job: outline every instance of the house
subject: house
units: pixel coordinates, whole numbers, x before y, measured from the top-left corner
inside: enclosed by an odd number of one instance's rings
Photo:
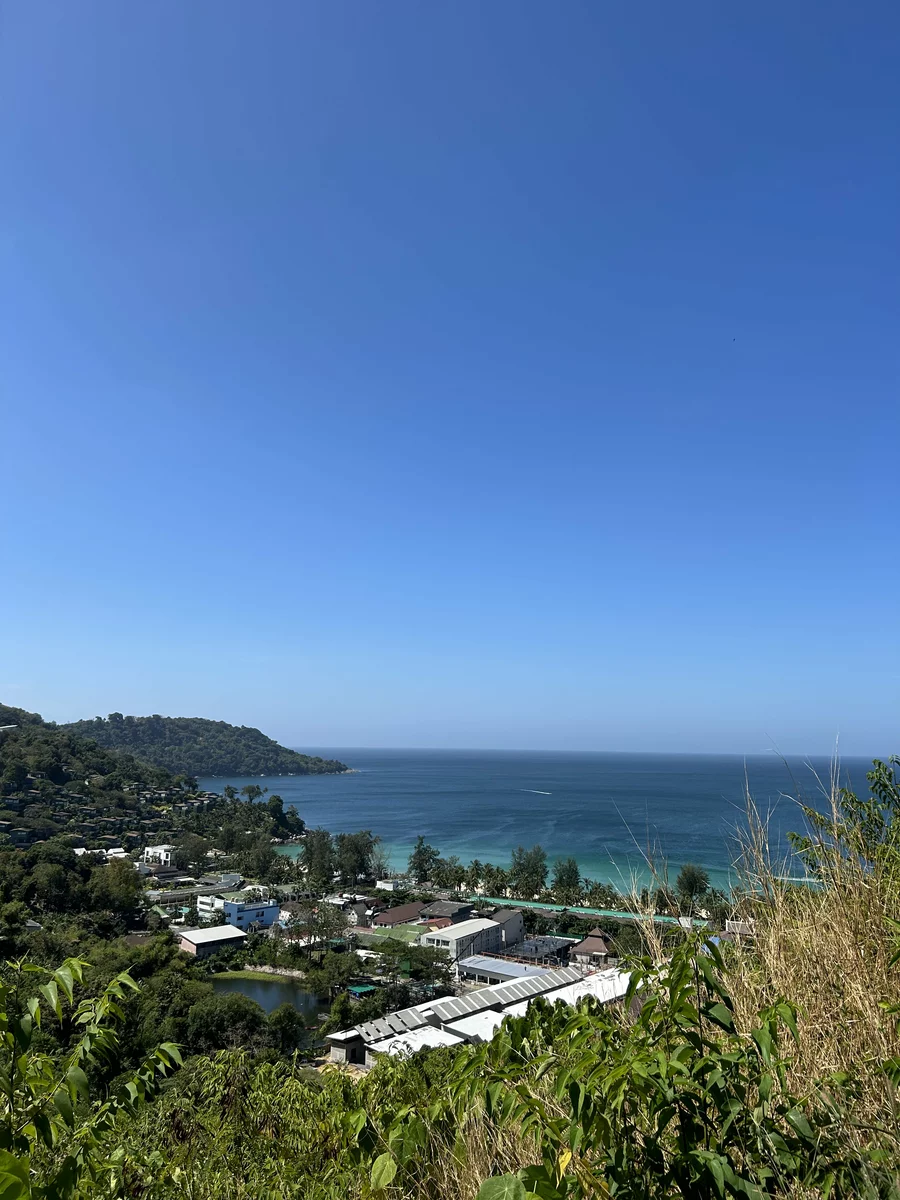
[[[402,890],[404,886],[403,881],[399,880],[378,880],[375,885],[376,889],[390,893]]]
[[[199,958],[205,958],[223,949],[240,947],[247,938],[246,932],[228,925],[182,932],[178,941],[180,949]]]
[[[231,898],[223,897],[223,912],[228,925],[244,930],[252,926],[267,928],[273,925],[279,916],[280,904],[274,900],[251,899],[245,895],[242,899],[235,898],[235,893],[230,893]]]
[[[373,918],[373,927],[388,927],[418,920],[425,906],[421,903],[416,902],[397,906],[390,908]]]
[[[517,945],[525,939],[524,913],[519,909],[500,908],[491,914],[490,919],[501,926],[501,945],[504,950]]]
[[[427,921],[448,919],[450,924],[454,924],[471,919],[473,908],[471,903],[443,900],[438,900],[427,905],[422,911],[421,916]]]
[[[142,861],[149,864],[158,864],[165,868],[174,866],[174,856],[176,848],[173,844],[164,843],[159,845],[145,847],[142,857]]]
[[[445,951],[454,962],[466,956],[501,950],[501,933],[500,926],[490,919],[482,918],[468,920],[444,929],[426,932],[419,939],[420,944]]]
[[[612,947],[611,939],[601,929],[593,929],[584,939],[571,947],[569,952],[570,960],[578,963],[583,966],[600,965],[604,964],[615,952]]]

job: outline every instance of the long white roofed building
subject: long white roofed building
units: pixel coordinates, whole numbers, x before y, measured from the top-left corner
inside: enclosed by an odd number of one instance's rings
[[[628,988],[629,974],[613,968],[584,978],[579,968],[566,967],[474,991],[461,996],[429,1001],[327,1036],[332,1063],[372,1066],[380,1055],[407,1056],[423,1049],[488,1041],[493,1037],[505,1017],[523,1015],[534,999],[541,998],[550,1003],[560,1002],[571,1005],[590,996],[605,1004],[622,999]]]

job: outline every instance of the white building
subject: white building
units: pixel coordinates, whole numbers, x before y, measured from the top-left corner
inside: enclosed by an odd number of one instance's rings
[[[149,846],[144,849],[142,857],[142,861],[148,864],[158,864],[165,867],[170,867],[174,865],[174,856],[176,848],[173,844],[163,844],[155,846]]]
[[[462,957],[500,951],[502,944],[502,933],[500,925],[488,918],[476,918],[457,924],[424,933],[419,939],[420,944],[445,951],[454,963]]]
[[[332,1062],[372,1066],[373,1056],[384,1053],[407,1054],[436,1045],[452,1045],[464,1041],[476,1044],[492,1038],[506,1016],[523,1016],[532,1000],[543,998],[549,1003],[577,1004],[581,1000],[591,996],[603,1004],[621,1000],[627,991],[630,975],[614,968],[583,979],[579,968],[566,967],[529,976],[507,983],[483,988],[460,996],[428,1001],[327,1036]],[[442,1033],[456,1041],[440,1038]]]
[[[186,931],[181,934],[179,941],[180,949],[199,958],[205,958],[222,949],[239,947],[246,940],[247,933],[230,925],[224,925],[218,927]]]

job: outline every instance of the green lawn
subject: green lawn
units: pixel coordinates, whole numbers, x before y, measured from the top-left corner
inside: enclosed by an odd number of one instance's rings
[[[361,942],[365,938],[370,945],[379,940],[390,938],[407,943],[414,943],[423,933],[427,932],[427,927],[420,925],[408,924],[395,926],[388,929],[373,931],[358,935]]]
[[[265,972],[250,970],[246,970],[226,971],[213,974],[210,978],[230,980],[259,981],[283,980],[291,978]]]

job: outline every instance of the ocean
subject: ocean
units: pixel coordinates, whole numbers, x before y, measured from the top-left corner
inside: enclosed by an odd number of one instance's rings
[[[419,833],[443,855],[507,866],[513,847],[541,843],[550,858],[574,855],[584,875],[626,889],[649,878],[643,853],[650,845],[667,863],[671,876],[685,861],[705,865],[715,886],[727,887],[736,882],[737,833],[744,825],[745,769],[756,805],[768,814],[770,843],[786,856],[789,852],[787,832],[804,828],[796,797],[819,808],[823,799],[814,772],[827,781],[830,767],[828,760],[779,759],[775,755],[750,757],[649,754],[303,748],[307,752],[341,760],[354,769],[345,775],[202,779],[200,785],[211,790],[254,782],[280,795],[311,827],[322,826],[335,833],[367,829],[380,836],[395,868],[402,868]],[[869,759],[844,759],[841,764],[842,781],[865,793]],[[799,864],[788,865],[788,874],[803,874]]]

